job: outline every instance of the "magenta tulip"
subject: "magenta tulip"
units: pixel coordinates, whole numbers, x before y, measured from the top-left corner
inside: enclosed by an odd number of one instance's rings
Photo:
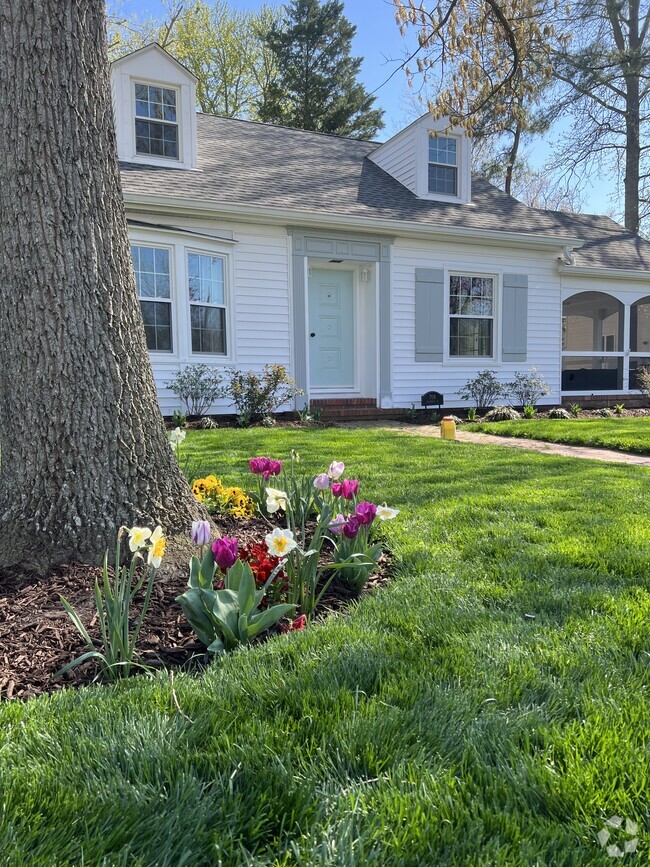
[[[344,524],[342,530],[344,535],[349,539],[354,539],[358,535],[361,525],[361,523],[357,516],[354,515],[349,517],[348,521]]]
[[[271,476],[276,476],[280,474],[282,470],[282,461],[278,460],[269,460],[266,468],[263,474],[266,479]]]
[[[257,457],[249,460],[249,464],[251,472],[255,474],[263,474],[268,471],[269,463],[270,465],[270,459],[266,457]]]
[[[215,561],[224,574],[238,559],[238,541],[236,537],[223,537],[215,540],[212,546],[212,550]]]
[[[334,497],[341,497],[343,488],[342,484],[338,482],[333,482],[331,486],[331,490]]]
[[[357,480],[350,480],[344,479],[342,483],[342,496],[346,499],[350,500],[354,498],[358,492],[358,488],[359,484]]]
[[[364,501],[357,505],[355,514],[362,525],[370,525],[375,518],[377,510],[376,504]]]

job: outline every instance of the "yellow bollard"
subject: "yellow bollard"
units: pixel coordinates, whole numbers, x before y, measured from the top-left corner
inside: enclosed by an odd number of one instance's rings
[[[441,438],[446,439],[455,440],[456,436],[456,425],[453,417],[443,417],[441,424]]]

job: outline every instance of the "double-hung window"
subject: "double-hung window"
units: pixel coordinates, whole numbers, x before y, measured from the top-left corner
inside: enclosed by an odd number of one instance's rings
[[[187,252],[188,286],[190,305],[191,348],[193,353],[205,353],[223,355],[227,354],[226,325],[226,304],[224,276],[224,257],[196,252]]]
[[[172,159],[179,159],[179,134],[177,114],[177,93],[175,89],[135,83],[135,120],[136,154],[151,155]]]
[[[495,282],[493,277],[477,276],[466,274],[452,274],[449,278],[449,355],[453,357],[494,357],[494,324]]]
[[[449,137],[429,137],[428,168],[428,192],[453,196],[458,196],[458,172],[457,139]]]
[[[172,352],[172,327],[170,249],[138,245],[131,246],[137,289],[144,323],[148,350]]]

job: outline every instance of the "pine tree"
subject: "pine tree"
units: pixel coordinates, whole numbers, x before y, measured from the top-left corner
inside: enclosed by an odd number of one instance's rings
[[[343,15],[343,4],[337,0],[293,0],[286,10],[286,19],[269,30],[266,41],[276,59],[279,75],[259,110],[261,120],[298,128],[358,138],[372,138],[383,125],[383,111],[372,107],[375,100],[357,80],[362,60],[351,56],[351,45],[356,29]]]

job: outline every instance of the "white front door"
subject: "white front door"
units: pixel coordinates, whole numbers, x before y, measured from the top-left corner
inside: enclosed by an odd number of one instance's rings
[[[312,268],[310,272],[308,287],[309,306],[310,386],[323,389],[355,388],[355,338],[354,283],[352,271]]]

